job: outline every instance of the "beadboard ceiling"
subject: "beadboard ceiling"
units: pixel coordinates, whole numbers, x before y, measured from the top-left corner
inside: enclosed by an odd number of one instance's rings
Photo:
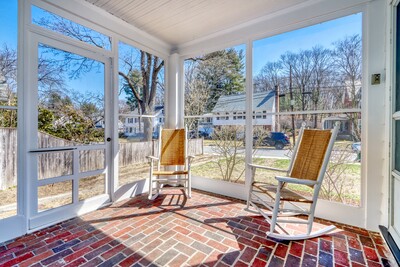
[[[206,38],[242,24],[246,24],[284,9],[309,1],[310,0],[111,0],[84,0],[104,10],[136,27],[173,46],[181,45],[193,41]]]

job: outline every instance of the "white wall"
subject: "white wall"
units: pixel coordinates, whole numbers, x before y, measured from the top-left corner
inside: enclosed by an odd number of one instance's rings
[[[386,111],[390,106],[386,101],[388,92],[384,77],[380,85],[371,85],[371,75],[378,72],[383,78],[385,71],[385,49],[387,37],[386,31],[386,1],[382,0],[377,0],[368,4],[365,20],[364,34],[366,38],[364,44],[364,58],[366,62],[364,71],[363,109],[362,120],[363,140],[367,140],[366,144],[363,144],[363,173],[365,185],[365,214],[366,228],[376,230],[379,224],[387,225],[388,211],[388,194],[387,187],[388,179],[387,170],[389,161],[388,154],[389,140],[385,137],[388,126],[388,121]]]

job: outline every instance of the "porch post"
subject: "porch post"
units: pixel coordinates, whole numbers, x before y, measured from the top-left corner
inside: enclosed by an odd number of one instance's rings
[[[181,98],[179,95],[180,91],[179,89],[182,83],[180,81],[183,73],[180,67],[180,57],[178,53],[173,53],[175,54],[170,55],[168,59],[167,70],[166,75],[167,85],[165,93],[165,104],[164,108],[165,112],[165,128],[175,128],[184,124],[180,125],[179,113],[181,104],[180,102]],[[181,120],[183,121],[183,115]]]

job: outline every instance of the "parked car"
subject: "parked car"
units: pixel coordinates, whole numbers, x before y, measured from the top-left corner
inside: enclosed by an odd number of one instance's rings
[[[205,131],[203,131],[199,130],[199,137],[203,137],[205,139],[212,139],[212,133]]]
[[[359,153],[357,152],[361,152],[361,142],[356,142],[352,144],[351,147],[353,151],[354,152]]]
[[[253,142],[256,144],[263,146],[273,146],[277,149],[281,150],[282,149],[286,146],[290,145],[290,141],[288,136],[285,134],[281,132],[270,132],[269,134],[260,141],[259,141],[257,137],[254,138]]]
[[[356,142],[352,144],[351,143],[351,147],[353,151],[354,152],[358,155],[357,156],[356,161],[359,162],[361,161],[361,142]]]

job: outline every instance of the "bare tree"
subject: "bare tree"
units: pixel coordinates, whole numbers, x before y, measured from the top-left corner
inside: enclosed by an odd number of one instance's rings
[[[281,86],[283,81],[282,82],[283,75],[282,70],[283,72],[283,66],[281,61],[276,61],[278,62],[267,62],[261,70],[260,72],[254,79],[255,92],[259,92],[273,90],[278,86]]]
[[[185,61],[185,101],[184,110],[186,116],[198,116],[203,114],[206,112],[207,100],[208,100],[210,91],[208,90],[207,85],[203,80],[197,79],[197,73],[198,69],[196,63],[192,61]],[[190,118],[186,120],[186,124],[190,130],[197,130],[199,119],[197,118]]]
[[[6,105],[11,106],[15,100],[16,81],[17,59],[17,55],[15,50],[10,48],[4,43],[3,46],[0,50],[0,84],[3,85],[1,95],[1,101],[4,101]]]
[[[334,61],[337,72],[341,79],[342,85],[346,88],[345,101],[351,108],[361,107],[361,98],[362,58],[362,40],[360,35],[351,35],[353,36],[348,36],[341,40],[334,43],[335,47],[334,52]],[[360,128],[358,124],[359,115],[354,113],[347,114],[352,126],[353,135],[356,139],[361,140],[361,135]]]
[[[141,88],[139,88],[135,82],[130,74],[135,70],[133,64],[128,60],[124,60],[126,65],[130,66],[127,74],[119,70],[119,75],[123,78],[126,84],[130,89],[137,102],[139,108],[142,115],[150,115],[153,113],[155,105],[155,101],[157,93],[158,83],[158,76],[164,65],[164,61],[157,57],[147,52],[140,51],[140,61],[141,83]],[[144,126],[144,140],[147,141],[151,140],[152,136],[153,126],[153,122],[152,118],[145,117],[143,118]]]
[[[243,150],[243,142],[237,139],[238,135],[244,131],[243,126],[222,126],[219,128],[214,130],[213,137],[215,144],[211,149],[220,156],[215,161],[219,169],[223,180],[228,181],[237,182],[243,175],[245,168],[240,168],[240,166],[244,165],[245,160]]]
[[[311,57],[313,68],[312,74],[310,79],[310,83],[312,90],[311,100],[313,104],[312,108],[316,110],[319,109],[318,105],[321,101],[321,91],[324,87],[328,85],[331,78],[331,73],[332,73],[331,69],[332,55],[331,51],[320,46],[316,46],[311,49]],[[318,115],[314,113],[314,128],[317,128],[318,119]]]
[[[301,110],[306,110],[307,108],[306,94],[310,93],[307,89],[309,85],[311,77],[313,73],[314,69],[313,63],[311,57],[311,50],[302,50],[298,53],[286,52],[285,54],[281,55],[281,59],[282,63],[285,67],[287,73],[291,66],[292,70],[292,77],[294,81],[296,87],[300,89],[300,94]],[[306,115],[303,115],[303,120],[306,121]]]

